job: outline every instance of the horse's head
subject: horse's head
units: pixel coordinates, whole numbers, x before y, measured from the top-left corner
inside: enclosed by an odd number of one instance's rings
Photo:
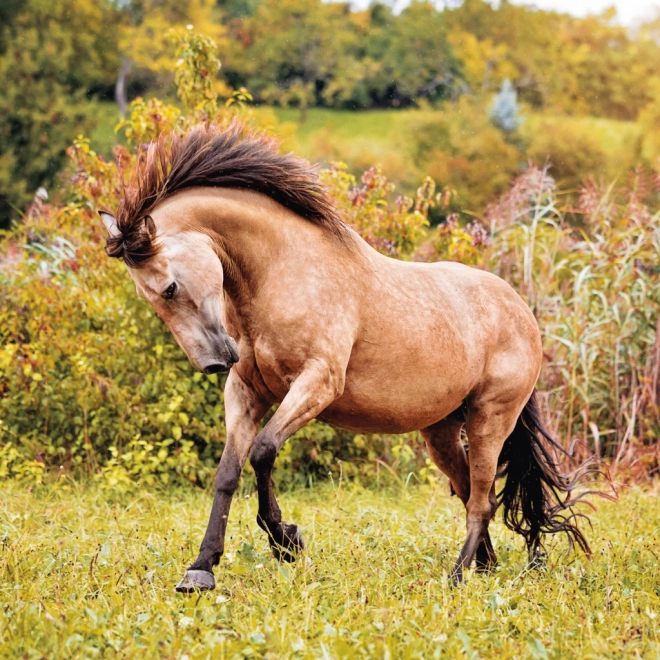
[[[148,215],[138,227],[131,227],[130,236],[121,230],[115,217],[108,213],[101,213],[102,219],[110,235],[107,251],[111,256],[123,257],[130,275],[135,283],[137,294],[147,300],[167,326],[193,365],[202,372],[209,374],[229,370],[239,359],[236,342],[228,335],[223,323],[223,286],[224,276],[221,263],[207,235],[194,231],[156,233],[156,225]]]

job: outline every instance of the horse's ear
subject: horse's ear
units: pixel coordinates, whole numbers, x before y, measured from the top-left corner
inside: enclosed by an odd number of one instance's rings
[[[117,238],[121,237],[121,231],[119,230],[117,221],[114,215],[104,211],[99,211],[99,214],[107,231],[112,238]]]
[[[147,233],[150,238],[153,239],[155,238],[157,231],[155,223],[150,215],[144,216],[144,229]]]

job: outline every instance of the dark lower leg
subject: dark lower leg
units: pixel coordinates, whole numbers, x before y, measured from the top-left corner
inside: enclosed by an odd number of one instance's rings
[[[467,537],[450,575],[451,579],[454,584],[460,583],[463,579],[463,571],[470,567],[479,547],[484,543],[488,534],[488,523],[490,518],[476,518],[468,515],[468,528]],[[492,550],[492,545],[489,538],[488,543]]]
[[[257,517],[257,523],[267,533],[272,550],[276,559],[282,559],[289,562],[295,561],[296,555],[300,550],[304,549],[304,544],[297,525],[287,523],[282,520],[280,507],[275,496],[272,478],[272,471],[276,453],[276,444],[272,441],[257,438],[250,459],[256,473],[259,507]]]
[[[212,572],[213,566],[217,565],[224,551],[224,543],[230,507],[233,495],[238,485],[241,469],[240,463],[236,458],[223,455],[215,478],[215,494],[208,526],[200,548],[199,556],[190,567],[191,570],[201,570]]]
[[[475,564],[478,572],[487,572],[493,569],[497,564],[497,560],[488,530],[486,530],[484,538],[478,547],[475,556]],[[494,515],[497,508],[497,501],[495,484],[494,482],[489,495],[489,501]]]
[[[497,500],[495,490],[495,481],[499,457],[504,440],[510,432],[511,420],[488,407],[480,411],[476,405],[471,411],[467,424],[467,429],[469,448],[470,494],[466,504],[467,516],[467,537],[452,572],[453,582],[461,582],[464,569],[469,567],[482,542],[484,546],[480,559],[486,563],[492,547],[488,533],[488,526],[497,509]]]
[[[497,562],[488,530],[489,523],[497,510],[497,503],[494,480],[496,465],[493,469],[493,478],[482,481],[475,479],[471,479],[471,493],[470,498],[466,504],[467,513],[467,538],[451,573],[451,579],[455,584],[461,582],[463,577],[463,570],[469,568],[474,558],[478,570],[482,572],[489,570],[495,566]],[[488,456],[484,456],[481,465],[487,463]],[[486,484],[490,483],[490,487]]]

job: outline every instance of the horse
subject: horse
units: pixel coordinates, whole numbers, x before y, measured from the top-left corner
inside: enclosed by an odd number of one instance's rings
[[[465,506],[467,535],[449,578],[458,584],[474,560],[479,571],[491,570],[498,562],[487,528],[500,505],[506,525],[524,537],[531,559],[542,557],[542,535],[563,532],[588,554],[590,548],[574,517],[570,492],[575,481],[561,474],[552,454],[560,447],[543,425],[535,393],[543,356],[539,327],[531,310],[508,283],[485,271],[450,262],[420,263],[399,261],[378,253],[344,222],[335,202],[320,182],[315,167],[291,154],[280,155],[276,142],[237,123],[223,126],[212,123],[153,141],[140,156],[132,182],[123,189],[116,213],[99,212],[108,233],[105,250],[109,257],[122,258],[140,296],[146,299],[167,326],[194,367],[206,374],[229,371],[224,389],[226,441],[216,474],[211,516],[198,555],[175,588],[181,593],[215,588],[214,568],[222,556],[231,501],[248,456],[256,475],[259,526],[266,532],[275,558],[293,562],[305,546],[298,525],[283,521],[271,477],[278,450],[289,437],[314,418],[359,433],[401,434],[419,430],[431,457]],[[278,403],[276,411],[260,431],[261,419]],[[496,476],[507,479],[500,493],[495,492]]]

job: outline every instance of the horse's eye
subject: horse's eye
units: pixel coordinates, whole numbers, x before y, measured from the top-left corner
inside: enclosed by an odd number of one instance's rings
[[[177,286],[175,282],[174,282],[162,293],[162,297],[167,300],[171,300],[175,294],[177,289]]]

